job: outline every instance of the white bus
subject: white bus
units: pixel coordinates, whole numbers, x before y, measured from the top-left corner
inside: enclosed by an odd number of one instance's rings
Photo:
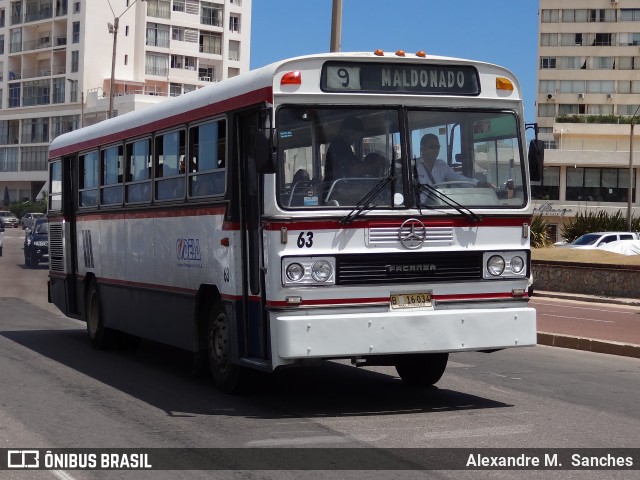
[[[429,385],[440,380],[451,352],[488,351],[536,344],[535,310],[527,306],[530,269],[529,225],[531,221],[530,170],[541,169],[534,151],[527,160],[521,90],[510,71],[487,63],[451,58],[378,51],[314,55],[282,61],[167,101],[57,137],[50,146],[49,218],[50,222],[49,300],[68,316],[86,321],[89,339],[99,349],[141,337],[191,351],[196,359],[207,361],[216,384],[226,392],[245,387],[251,368],[270,372],[281,366],[347,358],[357,366],[392,365],[407,384]],[[420,143],[429,138],[440,170],[454,173],[455,181],[424,182]]]

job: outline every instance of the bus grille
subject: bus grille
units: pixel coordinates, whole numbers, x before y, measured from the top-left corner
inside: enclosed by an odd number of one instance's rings
[[[49,249],[50,271],[64,272],[64,259],[63,236],[63,224],[49,224]]]
[[[389,283],[430,283],[478,281],[483,279],[482,252],[454,252],[450,253],[436,252],[430,253],[398,254],[383,254],[341,255],[336,258],[337,266],[336,284],[341,285],[359,285]]]

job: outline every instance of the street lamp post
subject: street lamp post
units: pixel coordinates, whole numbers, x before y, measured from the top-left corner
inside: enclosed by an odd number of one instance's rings
[[[341,49],[342,16],[342,0],[333,0],[331,32],[330,52],[339,52]]]
[[[84,127],[83,126],[84,114],[84,95],[83,91],[79,88],[78,84],[78,80],[71,79],[67,78],[67,81],[71,83],[80,94],[81,108],[80,124],[80,128]]]
[[[629,163],[629,178],[628,191],[627,214],[627,227],[628,231],[631,231],[631,227],[632,217],[631,213],[632,207],[632,196],[634,176],[633,173],[633,154],[634,132],[634,125],[637,114],[640,109],[640,105],[638,105],[631,119],[630,128],[630,140]]]
[[[107,118],[112,118],[113,114],[114,91],[115,77],[115,69],[117,46],[117,37],[119,25],[119,21],[122,16],[135,4],[137,0],[133,0],[125,10],[117,17],[109,1],[108,3],[113,14],[114,18],[113,24],[109,23],[108,24],[109,33],[113,34],[113,45],[112,54],[111,71],[109,91],[109,108]],[[143,3],[145,0],[141,0]]]

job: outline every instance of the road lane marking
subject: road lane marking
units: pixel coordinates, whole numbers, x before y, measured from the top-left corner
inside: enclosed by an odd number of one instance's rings
[[[540,315],[542,316],[560,318],[574,319],[581,320],[597,322],[606,323],[615,323],[615,321],[608,320],[590,319],[582,317],[563,316],[559,315],[547,314],[541,313]]]
[[[75,477],[74,477],[62,470],[51,470],[50,472],[59,479],[62,480],[76,480]]]

